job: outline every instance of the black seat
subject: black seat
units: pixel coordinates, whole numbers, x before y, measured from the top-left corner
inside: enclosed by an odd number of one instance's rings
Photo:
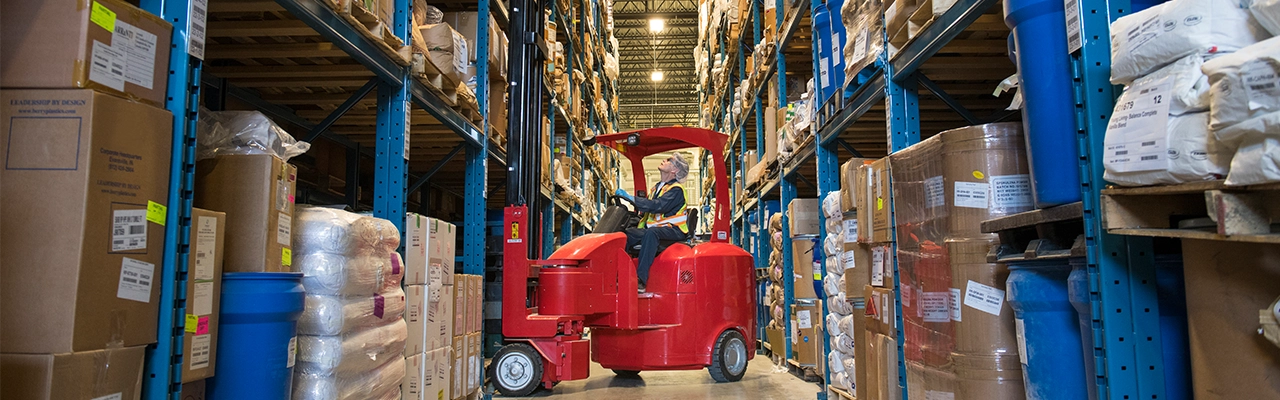
[[[684,238],[677,240],[659,240],[659,242],[657,254],[661,254],[665,250],[672,245],[676,243],[688,242],[695,237],[695,233],[698,225],[698,220],[699,210],[696,208],[688,208],[685,213],[687,217],[688,232]]]

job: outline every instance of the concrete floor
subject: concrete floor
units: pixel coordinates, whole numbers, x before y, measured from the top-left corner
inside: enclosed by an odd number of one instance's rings
[[[642,372],[637,380],[618,377],[611,371],[593,363],[589,378],[585,380],[565,382],[556,385],[552,391],[539,391],[532,396],[569,400],[611,400],[678,399],[685,400],[708,399],[813,399],[821,389],[816,383],[806,382],[786,371],[774,372],[774,367],[767,356],[757,355],[748,365],[748,371],[741,381],[729,383],[716,383],[705,369],[694,371],[658,371]]]

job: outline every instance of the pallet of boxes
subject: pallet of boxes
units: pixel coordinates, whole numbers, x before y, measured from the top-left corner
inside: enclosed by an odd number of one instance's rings
[[[455,225],[433,218],[410,213],[406,217],[406,258],[408,266],[403,285],[409,301],[404,316],[409,325],[409,343],[405,350],[407,372],[401,386],[404,399],[410,400],[475,398],[483,381],[483,366],[481,334],[482,276],[455,274],[455,264],[457,232]]]
[[[820,210],[818,198],[793,199],[788,205],[786,212],[787,226],[792,246],[792,271],[794,303],[790,305],[791,320],[790,333],[791,353],[788,358],[808,371],[820,376],[824,357],[822,299],[820,295],[821,281],[817,280],[818,274],[816,268],[820,268],[824,259],[819,238]]]
[[[899,381],[898,356],[895,329],[896,301],[893,279],[893,246],[889,219],[892,202],[888,176],[889,168],[888,157],[865,164],[849,166],[845,168],[856,167],[851,194],[857,219],[856,244],[845,245],[854,251],[855,263],[863,259],[867,270],[855,272],[861,274],[867,274],[863,288],[865,340],[860,341],[855,337],[855,359],[866,363],[858,363],[855,378],[856,398],[863,399],[887,400],[901,398],[901,391],[895,383]],[[850,292],[857,291],[857,287],[845,289]],[[846,280],[846,285],[857,280]],[[847,177],[842,184],[849,185]]]
[[[827,238],[824,242],[826,275],[824,286],[828,297],[826,323],[831,351],[827,360],[832,378],[831,385],[851,395],[865,396],[865,352],[858,352],[859,344],[866,341],[865,320],[865,286],[870,282],[869,247],[857,243],[858,229],[855,208],[851,194],[854,188],[852,180],[860,166],[871,160],[854,158],[841,167],[841,190],[830,194],[823,201]]]
[[[0,154],[4,154],[0,208],[0,294],[0,392],[6,398],[43,399],[139,398],[146,346],[157,342],[157,326],[166,225],[181,223],[168,213],[174,116],[161,107],[165,100],[172,25],[121,0],[94,1],[92,10],[84,2],[58,1],[0,3],[0,46],[5,52],[0,64],[1,133]],[[192,231],[192,240],[208,237],[198,269],[201,277],[210,276],[210,285],[201,285],[200,321],[213,317],[216,272],[219,217],[216,213],[197,213],[192,220],[209,231],[202,235]],[[188,357],[183,380],[194,380],[211,373],[212,326],[199,339],[211,347],[195,349],[203,356]]]

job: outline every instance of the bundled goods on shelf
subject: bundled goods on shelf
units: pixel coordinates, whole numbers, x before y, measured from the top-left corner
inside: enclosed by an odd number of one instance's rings
[[[1280,93],[1276,88],[1280,38],[1271,38],[1229,54],[1207,61],[1202,69],[1209,74],[1210,88],[1209,127],[1215,139],[1237,149],[1230,163],[1226,185],[1249,185],[1280,182],[1280,103],[1277,99]],[[1274,18],[1280,14],[1280,9],[1272,8],[1270,17]]]
[[[877,0],[870,0],[862,2],[846,0],[840,10],[841,19],[848,31],[847,38],[843,48],[845,86],[850,85],[860,71],[873,63],[878,57],[884,46],[883,13],[883,4]]]
[[[861,302],[863,292],[859,291],[852,297],[846,290],[846,266],[853,267],[841,261],[844,245],[843,213],[841,209],[842,192],[832,191],[822,200],[822,211],[825,217],[826,236],[823,242],[824,266],[824,290],[828,312],[824,325],[828,334],[827,339],[833,351],[828,354],[827,367],[831,372],[831,386],[847,390],[853,390],[856,372],[855,365],[855,333],[853,327],[854,314]]]
[[[840,288],[854,310],[848,319],[841,318],[832,332],[842,334],[844,338],[833,339],[833,348],[839,350],[849,348],[851,339],[853,353],[845,353],[846,377],[857,398],[867,398],[867,373],[871,370],[868,366],[868,342],[871,338],[866,329],[867,300],[865,294],[871,282],[871,246],[858,242],[857,204],[853,200],[864,191],[857,183],[859,168],[870,163],[872,159],[853,158],[841,166],[838,207],[840,226],[828,226],[829,237],[834,227],[840,232],[840,249],[838,260],[841,269]],[[829,222],[837,213],[824,209]],[[854,366],[853,370],[847,367],[850,361]],[[828,266],[829,274],[832,267]],[[829,304],[829,310],[834,308]]]
[[[896,234],[898,273],[903,315],[903,341],[908,387],[922,396],[929,392],[953,394],[958,398],[1021,399],[1024,395],[1013,311],[1005,300],[1005,278],[1010,274],[1007,265],[986,263],[986,253],[997,240],[994,235],[981,233],[979,225],[984,220],[1030,210],[1033,206],[1022,132],[1018,123],[997,123],[956,129],[940,133],[890,157]]]
[[[389,392],[399,393],[404,374],[404,352],[409,330],[404,320],[405,294],[399,284],[406,271],[405,264],[396,250],[400,244],[400,231],[389,221],[324,207],[298,207],[293,221],[295,258],[294,271],[303,273],[303,287],[307,293],[303,312],[298,321],[297,360],[294,370],[293,399],[347,399],[389,396]]]
[[[415,47],[414,52],[425,56],[447,81],[442,83],[441,90],[449,90],[466,81],[469,62],[468,44],[465,37],[448,24],[443,23],[443,13],[441,22],[435,23],[423,23],[414,27],[413,32],[414,43],[421,43],[421,46]]]
[[[768,220],[769,243],[771,248],[768,266],[768,274],[771,284],[766,290],[767,307],[770,321],[766,328],[766,338],[775,356],[775,363],[784,362],[782,357],[786,345],[784,329],[784,312],[786,305],[784,297],[783,252],[782,214],[776,212]]]

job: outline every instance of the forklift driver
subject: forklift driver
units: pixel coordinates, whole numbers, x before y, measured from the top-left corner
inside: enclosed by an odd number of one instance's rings
[[[656,256],[660,240],[684,240],[688,235],[687,218],[685,212],[686,200],[681,183],[689,174],[689,165],[683,153],[677,152],[659,165],[660,181],[653,189],[651,198],[635,198],[622,189],[618,189],[616,194],[629,200],[634,204],[638,212],[643,213],[638,228],[628,228],[625,232],[627,236],[627,248],[635,248],[639,246],[640,251],[637,272],[639,292],[644,292],[650,268]]]

